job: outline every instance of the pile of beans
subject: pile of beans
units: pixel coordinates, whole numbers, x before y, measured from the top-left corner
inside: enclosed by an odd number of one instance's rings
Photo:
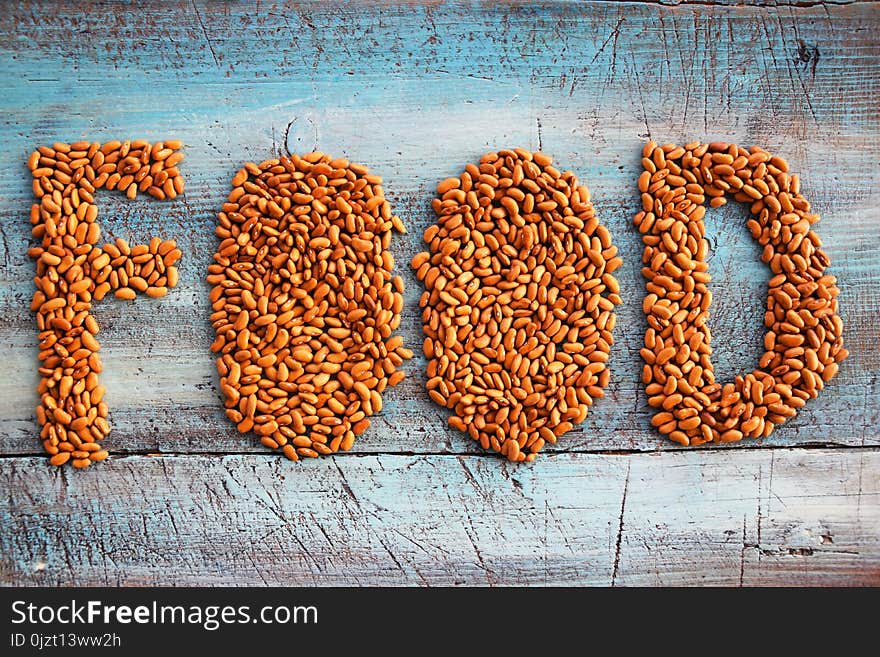
[[[801,194],[798,176],[790,174],[786,161],[759,148],[744,149],[732,144],[694,142],[681,147],[650,142],[644,148],[639,186],[643,208],[633,219],[645,242],[643,259],[647,293],[643,306],[649,326],[645,338],[643,378],[651,406],[658,408],[652,424],[674,441],[685,446],[769,436],[776,426],[790,418],[836,374],[839,362],[849,354],[842,344],[842,323],[838,313],[836,278],[824,273],[830,262],[817,235],[810,228],[819,218]],[[710,334],[707,322],[711,302],[704,220],[706,200],[714,208],[726,203],[725,194],[750,205],[749,231],[763,247],[762,259],[771,269],[765,318],[764,352],[757,369],[724,385],[715,382],[711,360]]]
[[[414,256],[411,264],[426,289],[421,298],[429,395],[437,403],[453,411],[449,425],[466,432],[485,449],[491,448],[513,461],[532,461],[547,442],[556,443],[557,438],[585,419],[594,398],[602,396],[611,372],[606,368],[615,320],[613,309],[620,301],[618,284],[612,273],[621,263],[607,229],[596,219],[588,191],[570,171],[560,172],[547,155],[514,148],[484,155],[478,165],[468,164],[460,177],[441,181],[432,205],[439,220],[423,233],[430,250]]]
[[[402,380],[404,373],[396,368],[413,355],[392,332],[400,325],[403,279],[392,275],[394,261],[388,249],[393,231],[406,232],[384,195],[380,178],[363,166],[317,152],[248,164],[232,178],[233,189],[218,216],[216,232],[221,241],[208,275],[213,313],[211,319],[217,335],[211,350],[221,353],[216,362],[228,417],[242,433],[255,431],[265,446],[281,450],[291,460],[348,450],[370,424],[368,417],[382,410],[382,392]]]
[[[44,447],[53,465],[61,466],[69,461],[77,468],[105,459],[109,453],[98,443],[109,433],[108,409],[98,377],[102,368],[99,356],[98,324],[91,312],[92,304],[114,289],[117,297],[134,300],[137,291],[158,298],[177,283],[178,273],[174,264],[182,255],[173,242],[154,238],[147,244],[131,247],[123,240],[96,247],[101,232],[94,196],[97,189],[117,189],[133,200],[141,190],[158,199],[173,198],[185,189],[177,165],[183,158],[180,141],[149,142],[138,140],[106,143],[79,142],[40,147],[27,161],[33,177],[33,192],[41,200],[31,207],[32,234],[41,244],[29,250],[29,255],[37,260],[36,289],[30,309],[38,314],[40,381],[38,390],[42,400],[36,411]]]

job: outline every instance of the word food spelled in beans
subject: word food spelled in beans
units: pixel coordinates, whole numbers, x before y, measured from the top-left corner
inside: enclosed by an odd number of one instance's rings
[[[686,445],[769,436],[777,425],[790,418],[836,374],[839,362],[848,355],[842,340],[842,323],[838,313],[836,278],[824,273],[830,263],[817,234],[809,228],[819,219],[801,193],[798,176],[790,174],[786,161],[759,148],[744,149],[732,144],[694,142],[681,147],[650,142],[643,148],[643,172],[638,181],[643,208],[634,218],[645,245],[642,260],[647,292],[643,305],[649,327],[645,336],[643,380],[650,405],[658,409],[652,424],[674,441]],[[765,351],[756,370],[723,385],[714,380],[707,320],[712,299],[707,262],[708,247],[703,219],[707,200],[712,208],[725,204],[727,194],[750,205],[752,217],[746,225],[763,249],[762,259],[771,269],[765,317]]]
[[[784,160],[756,147],[747,150],[729,143],[649,144],[644,147],[639,185],[643,208],[633,219],[643,238],[644,312],[647,318],[642,379],[655,414],[651,423],[676,443],[687,445],[765,437],[819,393],[845,359],[835,277],[824,273],[830,263],[812,226],[818,221]],[[348,450],[383,406],[383,392],[403,379],[399,366],[413,354],[395,333],[401,321],[403,283],[389,251],[393,231],[406,232],[384,195],[380,178],[363,166],[315,152],[247,164],[232,178],[232,190],[218,215],[219,246],[208,271],[216,361],[226,414],[242,433],[256,432],[263,444],[295,460]],[[423,233],[429,248],[410,261],[425,289],[420,298],[429,398],[452,412],[447,423],[513,462],[528,461],[583,420],[610,380],[608,361],[620,295],[613,272],[622,264],[608,230],[597,221],[588,191],[570,171],[560,172],[546,154],[513,148],[487,154],[457,177],[441,181],[432,204],[438,220]],[[36,411],[42,442],[52,464],[85,467],[108,456],[100,442],[110,431],[92,305],[113,291],[117,298],[160,297],[177,284],[180,253],[173,239],[132,246],[122,239],[98,247],[101,232],[94,195],[98,189],[119,190],[132,200],[140,191],[161,200],[182,194],[180,141],[131,141],[58,143],[38,148],[27,160],[38,202],[31,207],[32,234],[41,243],[28,252],[37,261],[33,305],[39,331],[39,405]],[[706,207],[718,208],[730,197],[750,205],[749,230],[763,248],[762,260],[770,267],[763,355],[756,370],[723,385],[714,381],[708,320],[711,303],[704,219]]]
[[[461,176],[440,182],[433,206],[439,220],[423,233],[430,250],[414,256],[411,265],[426,288],[421,300],[429,397],[454,412],[447,422],[512,461],[532,461],[547,442],[556,443],[557,438],[584,420],[594,399],[602,396],[611,372],[606,368],[615,320],[613,307],[621,302],[618,284],[612,273],[621,263],[607,229],[596,219],[588,191],[570,171],[560,172],[547,155],[514,148],[484,155],[478,165],[468,164]]]
[[[399,325],[402,306],[403,279],[392,275],[394,260],[388,250],[393,230],[406,231],[384,196],[380,178],[362,166],[317,152],[246,164],[232,179],[233,190],[218,216],[217,234],[221,241],[208,275],[216,339],[210,348],[220,354],[216,361],[227,414],[241,432],[256,432],[265,446],[281,450],[291,460],[348,450],[369,425],[369,417],[382,409],[382,392],[401,381],[404,373],[396,369],[413,354],[402,346],[402,337],[391,335]]]
[[[109,432],[107,404],[103,400],[105,390],[97,378],[102,369],[99,356],[98,323],[91,313],[92,305],[113,289],[116,297],[132,300],[139,291],[153,298],[164,296],[179,280],[174,263],[182,256],[174,242],[152,238],[149,243],[130,247],[123,239],[97,247],[101,232],[94,195],[97,189],[119,190],[132,200],[140,190],[158,199],[173,199],[185,189],[177,165],[183,158],[180,141],[150,142],[139,140],[131,141],[57,143],[37,149],[27,161],[33,177],[33,192],[40,200],[31,209],[32,234],[41,244],[28,252],[37,262],[32,311],[36,312],[39,335],[40,404],[36,411],[44,447],[53,465],[59,466],[69,462],[80,469],[108,457],[100,442]]]

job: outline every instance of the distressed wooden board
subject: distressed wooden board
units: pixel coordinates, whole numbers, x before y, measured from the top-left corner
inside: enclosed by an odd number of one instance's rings
[[[31,293],[25,217],[30,198],[22,162],[32,146],[62,138],[173,134],[187,140],[189,193],[177,203],[124,202],[106,195],[106,226],[113,234],[143,239],[156,232],[179,238],[186,254],[181,286],[160,304],[140,299],[135,304],[107,303],[97,311],[102,319],[116,452],[262,451],[253,438],[238,436],[221,412],[212,363],[204,271],[214,247],[213,220],[233,172],[243,159],[262,159],[284,145],[304,151],[316,145],[369,163],[388,177],[387,191],[412,231],[392,247],[402,265],[421,248],[419,234],[431,221],[428,199],[433,184],[491,148],[514,143],[543,148],[582,174],[627,261],[620,275],[625,298],[613,353],[614,378],[607,399],[557,450],[669,449],[670,445],[650,431],[636,354],[645,325],[640,312],[639,239],[628,223],[638,201],[634,188],[640,144],[647,135],[661,139],[720,138],[763,144],[789,157],[824,219],[819,226],[842,282],[842,309],[852,356],[829,391],[766,444],[876,444],[880,420],[875,285],[878,278],[877,80],[863,76],[879,63],[876,32],[868,30],[878,5],[762,11],[607,4],[510,9],[417,6],[311,12],[306,8],[269,8],[256,18],[247,9],[187,3],[152,14],[149,30],[122,6],[107,14],[57,8],[36,11],[29,2],[11,12],[15,31],[3,38],[7,67],[2,180],[3,265],[0,284],[0,339],[9,352],[5,366],[18,375],[0,381],[0,407],[8,427],[0,443],[6,453],[38,453],[32,412],[35,396],[21,378],[34,380],[35,330],[24,303]],[[718,212],[714,242],[716,364],[727,375],[752,368],[760,353],[761,313],[767,275],[746,232],[742,207]],[[408,381],[388,395],[387,409],[355,449],[370,452],[474,452],[473,443],[445,426],[444,413],[425,402],[421,361],[413,361]],[[403,332],[409,345],[419,347],[418,283],[404,266],[408,292]],[[76,26],[107,27],[87,40],[77,38]]]
[[[318,461],[306,472],[273,458],[256,455],[116,458],[104,469],[92,468],[82,474],[49,469],[36,457],[1,460],[0,475],[16,492],[0,501],[2,519],[15,518],[20,529],[0,536],[0,582],[53,585],[240,584],[301,585],[412,585],[707,584],[828,583],[880,584],[880,449],[836,449],[692,452],[629,455],[563,454],[548,457],[542,467],[500,466],[489,459],[447,455],[351,455]]]
[[[872,449],[880,444],[880,328],[880,138],[880,2],[770,7],[605,2],[499,6],[490,3],[342,5],[261,3],[258,7],[198,1],[178,3],[7,3],[0,42],[0,322],[0,454],[36,470],[43,461],[23,458],[40,453],[32,409],[36,402],[36,332],[28,304],[32,292],[27,213],[32,200],[24,160],[34,146],[59,140],[180,137],[186,142],[188,192],[176,202],[127,201],[105,194],[100,201],[107,233],[141,241],[154,234],[177,238],[184,252],[180,286],[165,299],[102,303],[98,311],[114,430],[107,443],[114,455],[163,452],[168,469],[181,457],[180,478],[192,477],[203,462],[186,454],[266,454],[254,438],[237,434],[221,412],[212,357],[205,270],[215,247],[214,215],[228,190],[228,180],[244,160],[263,160],[279,150],[307,151],[315,147],[368,164],[386,178],[386,191],[411,232],[391,245],[408,288],[401,332],[411,348],[421,345],[417,282],[406,267],[432,218],[429,203],[432,186],[489,150],[514,145],[545,150],[589,184],[599,214],[626,260],[618,275],[623,289],[608,395],[555,449],[566,453],[680,451],[650,429],[637,356],[645,326],[641,311],[640,240],[629,222],[639,203],[635,185],[644,140],[720,139],[764,146],[788,159],[822,220],[817,226],[841,283],[841,309],[851,356],[829,388],[769,440],[686,452],[693,463],[737,463],[737,459],[773,459],[774,449],[797,445]],[[723,379],[753,368],[760,354],[766,273],[745,227],[745,208],[727,207],[709,214],[712,245],[714,362]],[[470,439],[445,427],[445,414],[424,395],[423,358],[407,363],[408,378],[386,396],[385,410],[354,448],[359,454],[417,464],[459,456],[490,473],[506,471],[494,455],[483,458]],[[674,555],[698,539],[634,533],[622,537],[656,556],[661,543]],[[531,475],[553,490],[567,477],[560,457],[538,460]],[[299,480],[333,465],[280,463],[267,470]],[[822,557],[842,564],[837,578],[822,570],[821,581],[848,582],[856,558],[831,552]],[[133,469],[130,482],[175,497],[168,484]],[[689,582],[688,568],[661,561],[661,575]],[[648,582],[644,558],[636,562],[628,581]],[[411,475],[387,474],[382,486],[407,486]],[[4,533],[22,520],[11,511],[2,518]],[[476,507],[468,517],[478,524],[493,522]],[[268,469],[275,456],[242,459]],[[93,540],[107,539],[95,514]],[[761,582],[782,576],[774,569]]]

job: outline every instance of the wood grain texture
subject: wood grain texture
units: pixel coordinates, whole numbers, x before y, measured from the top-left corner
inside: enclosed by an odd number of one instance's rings
[[[438,572],[418,561],[428,583],[514,583],[540,580],[535,569],[515,566],[537,545],[543,509],[499,521],[497,505],[454,509],[457,496],[470,494],[462,465],[481,473],[481,486],[515,495],[503,463],[445,424],[445,414],[424,395],[424,359],[405,364],[408,379],[385,396],[385,408],[349,456],[325,463],[280,463],[252,437],[238,435],[222,414],[212,354],[205,271],[215,247],[214,217],[241,162],[315,147],[365,163],[386,178],[385,190],[410,231],[391,245],[408,289],[401,332],[408,346],[420,350],[419,285],[406,266],[432,219],[429,202],[433,186],[488,150],[515,145],[544,150],[587,182],[600,219],[609,227],[626,262],[619,272],[622,292],[608,395],[554,450],[562,453],[515,471],[538,487],[548,513],[560,513],[572,496],[589,509],[570,521],[610,522],[621,545],[618,583],[740,582],[724,567],[715,580],[711,570],[739,544],[762,545],[753,511],[743,526],[744,509],[762,496],[748,478],[781,458],[809,461],[811,485],[820,486],[823,458],[876,482],[880,419],[880,171],[880,2],[781,4],[775,7],[603,2],[496,5],[491,3],[315,4],[260,3],[259,7],[198,1],[174,3],[7,3],[0,41],[0,342],[0,467],[24,479],[36,501],[94,482],[143,490],[177,522],[152,539],[207,556],[208,546],[190,532],[222,528],[221,508],[242,518],[265,496],[315,486],[337,491],[344,468],[374,467],[372,494],[415,487],[433,499],[420,511],[412,498],[398,529],[416,537],[438,512],[486,530],[472,539],[460,531],[432,537],[453,555]],[[650,137],[660,141],[721,140],[760,145],[787,158],[821,219],[817,228],[839,280],[849,357],[830,386],[769,440],[683,452],[652,431],[639,375],[643,331],[640,238],[632,227],[641,144]],[[107,444],[115,459],[89,473],[52,473],[41,458],[35,423],[36,331],[28,305],[33,290],[27,217],[31,196],[25,158],[35,146],[56,140],[178,137],[186,142],[187,194],[171,204],[103,195],[99,201],[107,234],[139,240],[153,234],[176,238],[184,251],[180,285],[163,300],[107,301],[97,308],[113,428]],[[9,477],[2,479],[11,499],[0,516],[4,545],[2,582],[38,583],[25,545],[46,545],[47,582],[115,582],[123,569],[113,566],[114,553],[125,552],[133,582],[160,582],[168,565],[144,547],[147,529],[101,516],[92,502],[77,539],[20,507]],[[710,213],[713,358],[722,380],[753,368],[760,354],[767,273],[744,226],[746,208],[728,207]],[[853,529],[848,553],[824,548],[806,559],[744,546],[744,583],[877,581],[876,498],[844,497],[824,517]],[[692,485],[706,475],[741,487],[730,545],[711,559],[721,521],[709,502],[674,482],[662,488],[668,509],[648,494],[628,495],[622,531],[617,528],[626,469],[662,478],[668,468],[648,469],[647,463],[688,464]],[[350,568],[361,583],[420,583],[403,553],[383,551],[374,537],[367,553],[339,552],[315,583],[341,582]],[[552,554],[551,583],[610,583],[605,529],[578,528],[570,559]],[[170,570],[177,582],[272,583],[271,558],[259,546],[241,542],[238,554],[224,550],[201,575]],[[296,534],[304,544],[283,571],[289,582],[310,582],[312,550],[321,542]],[[206,488],[229,464],[254,473],[237,494]],[[94,565],[65,571],[68,549],[84,538],[97,547]],[[453,573],[475,541],[499,575],[490,581],[477,566]],[[332,537],[343,532],[325,494],[308,500]],[[810,525],[813,507],[803,502],[776,511],[792,526]],[[194,491],[215,496],[211,512],[182,499]],[[68,495],[50,511],[66,518],[74,509]],[[668,534],[651,523],[658,513],[679,529]],[[430,492],[421,477],[433,468],[439,469]],[[594,486],[568,486],[602,471]],[[277,530],[291,544],[297,528]],[[792,497],[801,470],[791,466]],[[673,556],[696,554],[678,564]]]
[[[2,516],[18,518],[21,530],[1,534],[0,572],[4,583],[141,585],[156,584],[384,585],[529,584],[533,585],[760,584],[877,584],[880,577],[880,504],[880,450],[794,449],[671,453],[622,456],[579,454],[549,456],[550,467],[501,466],[491,459],[456,456],[349,455],[315,462],[308,473],[273,458],[257,455],[169,457],[127,456],[81,474],[50,469],[38,458],[2,459],[0,474],[17,492],[0,503]]]

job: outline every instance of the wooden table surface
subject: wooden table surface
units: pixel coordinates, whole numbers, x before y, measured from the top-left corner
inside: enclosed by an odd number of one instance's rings
[[[261,3],[252,6],[197,1],[176,3],[6,2],[0,36],[0,486],[0,583],[36,585],[253,584],[356,585],[653,584],[880,584],[880,40],[880,2],[778,4],[770,7],[608,2],[524,4],[410,2],[378,5]],[[485,152],[512,145],[543,150],[584,179],[625,260],[609,390],[584,422],[532,464],[511,466],[452,429],[424,391],[424,358],[408,362],[406,381],[385,395],[385,409],[350,453],[293,464],[236,431],[223,415],[212,354],[206,267],[215,248],[214,217],[240,164],[285,151],[325,150],[367,164],[386,179],[385,190],[411,232],[391,245],[407,287],[401,332],[407,345],[420,352],[419,285],[407,266],[433,216],[429,206],[433,186]],[[788,159],[822,221],[816,227],[832,260],[850,357],[824,392],[767,440],[696,449],[678,448],[650,428],[638,351],[646,325],[641,312],[640,237],[632,226],[641,146],[649,137],[662,142],[721,140],[763,147]],[[187,193],[171,203],[100,196],[105,231],[140,242],[154,234],[177,239],[183,251],[180,285],[162,300],[108,301],[97,306],[112,423],[109,460],[85,471],[51,468],[43,457],[34,416],[37,354],[28,212],[32,200],[25,158],[36,146],[54,141],[183,138]],[[761,353],[762,317],[769,274],[744,226],[747,208],[733,204],[710,212],[713,356],[721,381],[753,368]]]

